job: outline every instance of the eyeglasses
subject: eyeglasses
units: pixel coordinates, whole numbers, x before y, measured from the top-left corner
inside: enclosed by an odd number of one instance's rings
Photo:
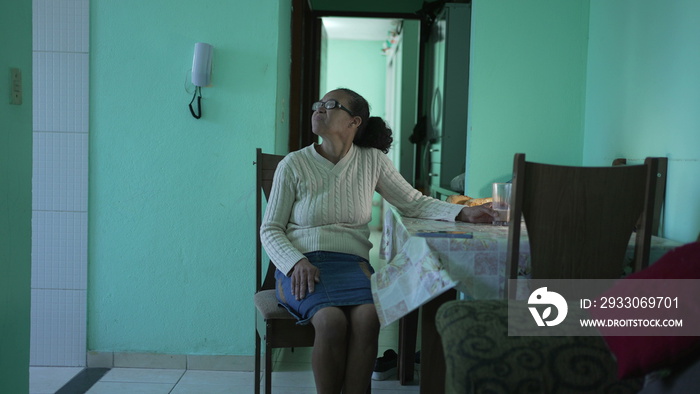
[[[348,108],[342,105],[338,102],[332,99],[325,102],[319,101],[312,104],[312,110],[315,111],[319,109],[322,105],[325,109],[329,110],[337,108],[339,108],[345,111],[351,115],[351,116],[355,116]]]

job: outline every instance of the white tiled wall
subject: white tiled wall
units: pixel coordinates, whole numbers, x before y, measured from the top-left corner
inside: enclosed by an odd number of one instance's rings
[[[33,0],[33,178],[32,259],[32,296],[30,365],[35,366],[86,366],[87,239],[88,177],[89,22],[89,0]]]
[[[33,211],[87,212],[88,140],[87,132],[78,133],[72,132],[42,132],[34,130],[33,187]]]
[[[68,52],[43,52],[35,51],[33,56],[34,70],[39,73],[34,80],[34,91],[41,94],[34,98],[34,131],[40,131],[79,133],[86,133],[88,129],[88,71],[89,57],[88,53]]]
[[[32,268],[32,289],[58,289],[87,290],[87,248],[85,235],[87,231],[87,213],[80,212],[33,211],[33,233],[32,245],[33,249]]]
[[[86,366],[86,332],[85,328],[86,316],[86,290],[46,289],[32,289],[32,297],[31,326],[32,332],[30,362],[31,366]]]

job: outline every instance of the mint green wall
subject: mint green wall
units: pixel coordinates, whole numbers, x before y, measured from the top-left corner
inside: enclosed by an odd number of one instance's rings
[[[11,0],[0,3],[0,85],[0,323],[0,393],[27,393],[29,389],[30,312],[31,238],[32,136],[32,1]],[[18,106],[9,104],[10,78],[10,68],[18,67],[22,71],[23,103]]]
[[[695,240],[700,232],[700,122],[700,2],[693,0],[682,0],[661,2],[649,0],[631,0],[621,1],[591,0],[584,154],[584,163],[591,165],[607,165],[616,157],[626,157],[640,163],[646,156],[661,156],[669,158],[664,227],[664,236],[678,241],[689,242]]]
[[[253,148],[285,153],[289,49],[286,42],[290,3],[265,0],[250,4],[203,1],[199,6],[203,16],[193,16],[191,2],[156,0],[145,2],[131,0],[119,2],[94,1],[91,5],[91,59],[90,204],[88,348],[94,351],[252,355],[253,308],[249,298],[253,291]],[[474,0],[469,169],[468,192],[487,196],[489,183],[509,177],[513,153],[523,151],[533,160],[567,164],[606,163],[611,156],[641,157],[649,152],[670,155],[668,237],[687,240],[698,232],[698,221],[678,214],[683,191],[697,196],[698,150],[698,115],[686,108],[698,107],[697,52],[689,49],[699,31],[687,18],[698,14],[698,6],[688,0],[678,3],[681,9],[650,3],[641,8],[629,1],[610,4],[601,0],[591,1],[591,48],[587,48],[589,1],[536,0],[528,3]],[[187,109],[191,95],[183,88],[195,41],[211,42],[215,47],[213,87],[203,89],[203,119],[194,120]],[[27,129],[27,135],[11,142],[13,163],[29,163],[21,171],[30,171],[31,117],[23,113],[19,126]],[[27,307],[27,324],[18,323],[18,330],[28,328],[29,250],[25,267],[7,278]],[[350,80],[329,84],[350,86],[368,97],[377,114],[384,112],[384,98],[376,99]],[[13,3],[12,19],[0,12],[0,26],[29,28],[31,17],[17,19]],[[655,94],[631,98],[621,94],[623,88],[642,84]],[[31,195],[17,196],[3,189],[2,199],[18,198],[20,210],[30,211]],[[0,344],[16,350],[28,360],[28,329],[25,347],[14,340]],[[12,231],[29,224],[13,216]],[[31,39],[26,38],[27,63],[31,61]],[[19,44],[1,40],[3,52]],[[656,59],[648,64],[635,61],[650,54]],[[10,117],[0,112],[3,128]],[[662,62],[664,55],[678,61]],[[655,119],[638,116],[657,113]],[[12,373],[21,382],[27,377]],[[13,110],[0,104],[0,111]]]
[[[327,44],[326,67],[325,71],[326,75],[325,86],[329,91],[339,87],[344,87],[355,91],[364,97],[369,103],[371,107],[371,116],[378,116],[383,118],[385,115],[386,79],[385,75],[386,59],[382,52],[382,41],[368,41],[328,39]],[[321,97],[327,92],[320,92]]]
[[[609,165],[614,157],[626,157],[638,163],[649,155],[669,157],[669,166],[663,236],[687,243],[697,238],[700,228],[700,205],[694,197],[700,193],[700,181],[697,176],[700,169],[700,114],[697,110],[700,105],[700,54],[696,38],[700,35],[700,3],[690,0],[669,2],[582,0],[573,1],[541,0],[529,2],[473,0],[470,112],[467,153],[467,193],[478,197],[490,195],[488,186],[492,181],[509,179],[512,169],[512,157],[515,152],[526,152],[529,160],[561,164],[584,165]]]
[[[91,41],[89,238],[88,347],[91,351],[253,355],[254,308],[251,301],[254,290],[254,151],[257,146],[268,152],[276,149],[276,130],[286,135],[285,110],[288,67],[279,63],[280,55],[289,58],[289,48],[280,48],[280,26],[288,26],[290,5],[273,0],[238,2],[166,0],[126,1],[94,1],[91,5]],[[185,81],[192,64],[193,46],[198,40],[214,45],[212,87],[202,88],[203,118],[196,121],[186,108],[193,94],[185,92]]]
[[[525,152],[529,160],[561,164],[579,165],[582,158],[585,74],[588,22],[588,1],[535,0],[531,1],[474,0],[472,11],[472,34],[470,92],[470,111],[468,128],[466,194],[476,197],[489,197],[491,182],[510,180],[514,153]]]
[[[278,1],[279,5],[279,10],[277,48],[277,95],[276,99],[277,105],[277,117],[275,134],[275,148],[274,152],[278,154],[284,154],[288,152],[289,132],[289,125],[288,121],[290,112],[289,103],[291,60],[291,11],[292,13],[291,1]]]
[[[329,90],[326,85],[327,79],[327,68],[328,46],[328,40],[326,28],[322,24],[322,30],[320,46],[319,65],[319,88],[320,92],[325,92],[320,94],[324,94]]]

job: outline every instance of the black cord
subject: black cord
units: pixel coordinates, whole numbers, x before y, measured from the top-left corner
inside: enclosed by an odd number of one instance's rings
[[[201,118],[201,87],[197,86],[196,85],[193,97],[189,105],[189,108],[191,113],[194,118],[199,119]],[[192,105],[195,99],[196,96],[197,100],[198,114],[196,113]],[[198,93],[200,95],[197,97]]]

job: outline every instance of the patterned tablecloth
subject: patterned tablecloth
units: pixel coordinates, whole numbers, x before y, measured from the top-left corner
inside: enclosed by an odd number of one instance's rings
[[[508,226],[495,226],[488,224],[455,223],[402,217],[393,208],[386,211],[380,254],[389,263],[371,276],[372,292],[382,326],[386,326],[453,287],[463,293],[465,298],[480,299],[496,299],[505,297],[507,245]],[[526,228],[523,223],[521,234],[519,275],[528,277],[530,268],[530,251]],[[668,251],[680,245],[680,243],[662,238],[652,237],[651,262],[655,261]],[[436,231],[459,231],[472,233],[474,238],[423,237],[415,234]],[[633,255],[634,243],[632,237],[628,251],[629,256]]]

